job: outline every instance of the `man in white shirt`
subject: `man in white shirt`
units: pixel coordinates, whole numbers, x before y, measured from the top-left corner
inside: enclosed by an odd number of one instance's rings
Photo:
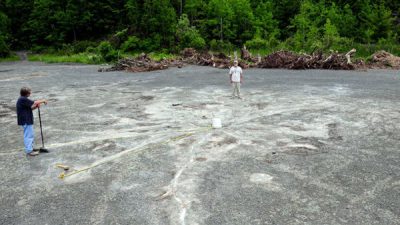
[[[230,81],[232,85],[233,89],[232,98],[234,98],[236,93],[239,99],[241,99],[240,94],[240,86],[242,82],[243,79],[242,74],[242,69],[239,65],[238,67],[238,62],[236,59],[234,62],[234,66],[231,67],[229,72],[230,76]]]

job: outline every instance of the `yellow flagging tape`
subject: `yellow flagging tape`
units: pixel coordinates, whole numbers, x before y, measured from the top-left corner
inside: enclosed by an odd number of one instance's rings
[[[206,131],[211,129],[211,127],[204,127],[206,128],[199,129],[195,132],[189,132],[184,134],[169,138],[169,139],[156,143],[149,144],[146,146],[141,147],[143,148],[138,148],[135,152],[137,153],[145,150],[148,149],[156,147],[161,146],[170,142],[174,142],[191,136],[197,133],[197,132]],[[119,158],[120,157],[116,157],[108,160],[104,160],[104,161],[98,163],[94,163],[91,165],[78,170],[75,170],[69,173],[65,173],[65,171],[59,174],[58,178],[63,179],[82,172],[87,171],[98,166],[102,165],[115,159]],[[66,170],[65,168],[69,168],[71,167],[61,164],[56,164],[57,167]],[[118,154],[125,153],[123,152],[119,153],[116,154]]]

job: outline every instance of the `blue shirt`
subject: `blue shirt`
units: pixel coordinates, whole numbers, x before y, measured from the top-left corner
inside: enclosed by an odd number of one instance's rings
[[[20,96],[16,104],[17,111],[18,125],[25,125],[25,124],[29,125],[33,125],[34,120],[33,119],[32,106],[34,103],[35,102],[31,100],[26,97],[22,96]]]

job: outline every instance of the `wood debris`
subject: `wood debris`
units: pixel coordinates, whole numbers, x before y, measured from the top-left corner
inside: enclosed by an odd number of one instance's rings
[[[345,70],[349,70],[369,68],[390,68],[400,69],[400,58],[384,51],[377,52],[372,56],[372,60],[367,64],[360,60],[351,61],[351,57],[356,52],[355,48],[344,54],[336,52],[331,52],[328,56],[319,51],[315,52],[310,55],[306,54],[300,54],[288,51],[278,51],[263,57],[259,56],[255,57],[251,56],[250,52],[244,46],[241,52],[241,59],[239,59],[239,65],[243,68],[273,68],[296,69],[322,69]],[[234,57],[225,55],[224,53],[214,54],[207,52],[199,52],[192,48],[186,48],[180,53],[180,57],[176,59],[164,59],[157,61],[150,58],[147,54],[143,53],[139,56],[135,58],[125,58],[118,61],[115,65],[110,68],[101,68],[98,72],[117,71],[141,72],[168,69],[170,67],[176,67],[180,68],[188,64],[193,65],[210,66],[218,68],[230,68],[233,63]]]

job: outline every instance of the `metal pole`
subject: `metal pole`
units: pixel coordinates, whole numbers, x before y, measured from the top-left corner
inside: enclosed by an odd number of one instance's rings
[[[42,148],[44,148],[44,141],[42,128],[42,124],[40,111],[40,107],[38,107],[39,122],[40,124],[41,138],[42,144]]]

